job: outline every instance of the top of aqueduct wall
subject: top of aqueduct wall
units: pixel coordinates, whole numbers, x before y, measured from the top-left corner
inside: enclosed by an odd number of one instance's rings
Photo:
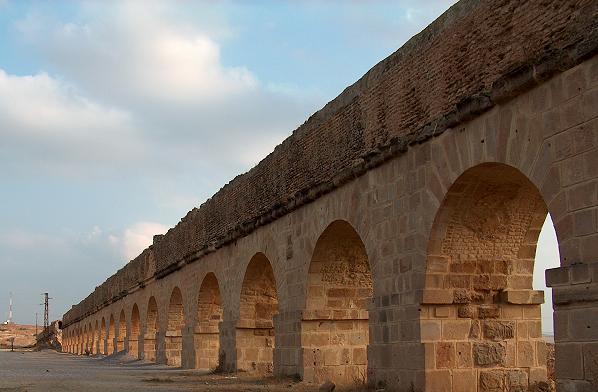
[[[461,0],[431,24],[313,115],[255,167],[232,180],[198,208],[194,208],[163,236],[156,236],[152,245],[99,286],[87,297],[62,317],[65,326],[77,321],[126,295],[130,290],[166,275],[233,241],[336,188],[389,159],[405,152],[412,144],[421,143],[461,123],[579,63],[598,51],[598,3],[591,0]]]

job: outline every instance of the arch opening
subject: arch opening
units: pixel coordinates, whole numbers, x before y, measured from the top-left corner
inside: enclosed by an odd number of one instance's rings
[[[124,310],[125,309],[122,309],[119,316],[118,332],[117,339],[116,352],[119,352],[124,351],[125,347],[125,338],[127,330],[126,320],[126,316]]]
[[[102,354],[106,354],[106,322],[104,317],[103,316],[101,322],[100,326],[99,343],[99,353]]]
[[[96,354],[98,354],[98,345],[99,335],[98,337],[99,331],[99,325],[97,320],[96,319],[93,329],[92,342],[91,349],[91,353],[95,355]]]
[[[93,352],[93,336],[92,325],[90,321],[87,328],[87,334],[86,351],[86,355],[91,355]]]
[[[136,303],[133,306],[131,314],[131,329],[130,334],[128,338],[128,351],[133,357],[139,358],[139,348],[138,341],[139,343],[140,325],[140,318],[139,309]]]
[[[533,290],[532,284],[536,249],[539,235],[547,215],[547,207],[537,188],[518,169],[502,164],[481,164],[464,172],[449,189],[437,213],[429,239],[424,293],[421,310],[421,338],[435,354],[426,368],[449,370],[454,381],[466,369],[473,376],[479,392],[490,383],[512,390],[526,390],[546,381],[546,343],[542,335],[540,306],[544,301],[543,291]]]
[[[107,355],[111,355],[111,354],[115,353],[115,347],[114,342],[116,333],[115,326],[115,320],[113,315],[111,314],[110,316],[108,329],[107,338]]]
[[[269,374],[273,372],[273,359],[275,343],[275,332],[274,317],[278,310],[278,299],[274,274],[271,264],[267,257],[262,253],[258,253],[252,257],[246,270],[241,290],[239,314],[239,318],[236,329],[237,369],[243,371],[255,372],[261,374]]]
[[[169,303],[168,312],[168,324],[165,339],[165,352],[167,364],[173,366],[181,366],[182,348],[182,332],[184,324],[184,313],[182,293],[178,287],[175,287],[172,292]]]
[[[219,367],[219,327],[222,320],[223,312],[218,281],[214,273],[208,273],[203,280],[199,290],[197,308],[197,322],[194,333],[195,361],[196,359],[195,367],[201,369],[215,369]]]
[[[144,359],[154,362],[156,361],[157,338],[157,334],[159,326],[159,320],[157,302],[153,296],[149,299],[148,304],[146,322],[146,329],[144,337]]]
[[[81,353],[83,354],[87,354],[88,352],[88,348],[87,343],[88,345],[88,340],[87,325],[85,325],[83,329],[82,339],[81,344]]]
[[[368,309],[373,293],[373,280],[365,247],[359,235],[347,221],[335,221],[330,224],[320,236],[317,242],[309,265],[306,304],[303,314],[301,333],[301,342],[304,359],[303,377],[305,381],[319,383],[330,380],[338,384],[358,384],[365,383],[367,379],[367,349],[369,342],[369,320]]]

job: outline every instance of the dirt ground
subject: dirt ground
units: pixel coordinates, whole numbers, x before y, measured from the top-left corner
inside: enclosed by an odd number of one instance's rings
[[[253,392],[270,391],[305,392],[318,390],[318,386],[297,383],[290,379],[256,378],[241,374],[233,375],[215,375],[196,370],[184,370],[120,358],[102,358],[84,357],[51,351],[33,352],[29,351],[13,352],[0,350],[0,392],[26,392],[83,391],[87,392],[132,391],[219,391],[238,391]]]
[[[12,324],[6,325],[2,324],[4,325],[0,325],[0,348],[10,348],[11,344],[9,338],[13,337],[15,338],[14,345],[15,348],[20,347],[27,347],[32,346],[36,343],[35,336],[35,326],[27,325]],[[41,331],[41,328],[38,329]]]
[[[0,350],[0,392],[46,392],[69,391],[101,392],[120,391],[153,391],[157,392],[178,391],[212,391],[217,392],[232,391],[255,392],[301,392],[318,391],[319,386],[297,382],[291,379],[260,378],[241,373],[237,374],[212,374],[198,370],[184,370],[131,359],[127,356],[95,357],[78,356],[48,350],[39,352],[27,351],[14,351]],[[549,376],[554,377],[554,352],[553,345],[549,345]],[[336,388],[340,392],[366,390],[363,388]]]

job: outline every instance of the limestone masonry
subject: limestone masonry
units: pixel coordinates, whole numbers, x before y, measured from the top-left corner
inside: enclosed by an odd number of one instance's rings
[[[310,118],[252,170],[234,179],[201,206],[190,211],[178,224],[63,316],[65,351],[109,354],[125,350],[137,357],[176,366],[297,376],[308,382],[363,385],[400,391],[514,391],[547,389],[546,345],[541,335],[540,314],[543,292],[531,290],[537,236],[548,212],[552,216],[559,243],[561,267],[546,272],[547,283],[554,289],[557,388],[563,391],[596,391],[598,384],[598,2],[590,0],[530,1],[462,0]]]

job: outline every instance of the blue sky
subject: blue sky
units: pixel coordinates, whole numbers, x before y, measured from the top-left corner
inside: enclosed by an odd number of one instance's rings
[[[152,235],[164,231],[236,175],[253,166],[313,113],[450,7],[452,0],[356,1],[177,1],[73,2],[0,0],[0,265],[0,314],[3,318],[9,290],[15,293],[15,321],[33,324],[42,292],[49,291],[53,299],[51,318],[56,319],[151,242]]]

